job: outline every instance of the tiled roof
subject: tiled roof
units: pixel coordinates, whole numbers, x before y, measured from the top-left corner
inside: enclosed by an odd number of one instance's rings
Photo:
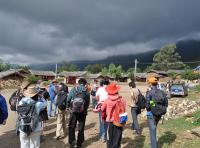
[[[15,74],[22,76],[20,77],[24,77],[24,76],[20,74],[20,70],[18,68],[17,70],[11,69],[12,70],[8,70],[6,71],[0,72],[0,78],[2,78]]]
[[[55,73],[52,71],[42,71],[34,70],[30,70],[30,71],[32,75],[45,76],[55,76]]]
[[[71,76],[77,77],[81,77],[87,74],[87,71],[80,71],[72,72],[64,71],[62,72],[58,75],[66,77]]]

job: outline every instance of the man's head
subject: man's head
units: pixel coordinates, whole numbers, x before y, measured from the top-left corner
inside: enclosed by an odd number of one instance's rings
[[[104,80],[101,80],[100,82],[100,86],[103,86],[104,84]]]
[[[129,83],[129,87],[134,88],[136,87],[136,85],[134,81],[132,81]]]
[[[152,86],[156,86],[158,83],[158,79],[154,77],[152,77],[148,79],[148,83],[152,85]]]
[[[55,78],[52,82],[53,85],[57,85],[58,83],[56,79]]]
[[[84,87],[87,83],[87,82],[84,78],[80,78],[78,81],[79,86],[80,85],[84,85]]]
[[[107,85],[106,86],[110,84],[109,80],[108,79],[104,79],[104,81],[103,85]]]

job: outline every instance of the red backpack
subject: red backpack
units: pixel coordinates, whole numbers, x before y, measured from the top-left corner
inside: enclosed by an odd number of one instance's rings
[[[124,114],[126,111],[123,98],[121,97],[119,97],[119,98],[116,102],[112,109],[111,114],[113,119],[113,123],[115,126],[122,127],[126,124],[124,123],[120,123],[120,114]]]

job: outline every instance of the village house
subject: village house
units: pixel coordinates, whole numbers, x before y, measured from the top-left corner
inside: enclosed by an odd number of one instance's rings
[[[58,74],[59,77],[63,77],[65,80],[64,81],[68,84],[76,84],[79,78],[81,77],[85,77],[87,75],[87,71],[78,71],[72,72],[64,71]]]
[[[51,80],[55,79],[56,75],[53,71],[42,71],[34,70],[30,70],[32,76],[33,75],[37,77],[41,77],[40,78],[45,81],[50,80]]]
[[[147,80],[147,73],[136,73],[135,76],[137,82],[146,82]]]
[[[7,71],[0,72],[0,78],[1,82],[3,80],[7,81],[5,80],[14,80],[23,81],[23,79],[27,76],[23,75],[26,73],[22,72],[22,70],[18,70],[12,69],[11,70],[7,70]]]
[[[147,79],[149,79],[151,77],[156,77],[159,81],[164,82],[171,80],[171,79],[172,78],[168,77],[168,73],[164,71],[151,70],[147,72]]]
[[[0,87],[6,88],[4,87],[11,88],[16,87],[20,86],[20,85],[26,76],[25,74],[27,74],[26,72],[20,69],[16,70],[18,69],[12,69],[10,70],[5,71],[1,72],[0,73]]]
[[[83,78],[87,80],[87,82],[92,83],[95,81],[93,80],[97,80],[98,82],[102,80],[104,77],[104,76],[99,73],[97,74],[88,74],[82,77],[79,78]]]

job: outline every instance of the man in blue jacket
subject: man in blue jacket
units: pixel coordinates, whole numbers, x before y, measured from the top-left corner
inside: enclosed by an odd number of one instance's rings
[[[150,133],[151,147],[152,148],[157,148],[157,140],[156,131],[158,123],[161,118],[161,116],[165,114],[167,110],[168,102],[166,95],[166,94],[157,87],[158,81],[155,77],[150,77],[148,81],[151,85],[151,89],[146,93],[146,98],[147,102],[146,104],[147,116],[149,128]]]
[[[8,111],[6,101],[4,97],[0,94],[0,124],[1,124],[5,125],[6,123],[6,121],[8,117]]]
[[[53,116],[53,118],[56,114],[56,106],[55,102],[56,90],[57,81],[55,80],[53,80],[49,87],[49,89],[50,101],[48,101],[48,115],[49,117]],[[52,112],[52,105],[54,110],[52,115]]]

